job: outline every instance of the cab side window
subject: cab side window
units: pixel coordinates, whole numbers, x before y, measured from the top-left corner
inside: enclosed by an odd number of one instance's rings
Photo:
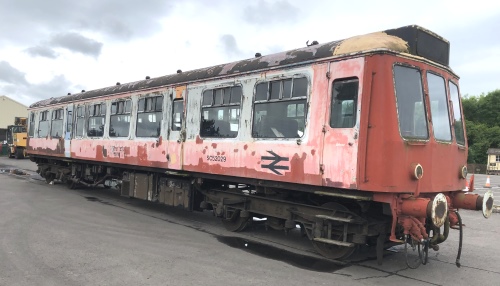
[[[350,128],[354,127],[356,123],[357,105],[359,82],[358,78],[352,78],[348,79],[342,79],[333,81],[331,109],[330,120],[330,126],[333,128]]]

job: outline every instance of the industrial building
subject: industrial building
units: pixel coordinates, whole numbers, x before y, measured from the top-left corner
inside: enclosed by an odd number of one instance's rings
[[[6,140],[6,133],[8,125],[14,125],[14,117],[28,117],[27,106],[24,105],[4,95],[0,95],[0,144]]]

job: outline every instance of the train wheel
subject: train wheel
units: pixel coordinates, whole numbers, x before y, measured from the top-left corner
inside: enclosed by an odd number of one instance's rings
[[[355,251],[355,247],[347,247],[329,244],[316,241],[312,241],[313,246],[319,254],[327,258],[332,259],[344,259],[350,256]],[[332,202],[330,202],[321,206],[323,207],[332,209],[334,214],[337,210],[344,211],[349,211],[346,207],[340,204]],[[338,240],[343,240],[343,234],[337,234],[336,238],[332,232],[332,238]]]
[[[222,218],[222,223],[226,229],[227,230],[233,232],[239,232],[244,230],[248,224],[249,218],[251,217],[242,217],[240,216],[240,212],[239,210],[235,210],[232,215],[231,218]]]

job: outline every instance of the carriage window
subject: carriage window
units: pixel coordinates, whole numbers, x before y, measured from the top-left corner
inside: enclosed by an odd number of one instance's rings
[[[454,82],[449,82],[450,98],[452,102],[454,121],[453,125],[454,127],[456,142],[461,145],[465,145],[465,138],[462,117],[461,112],[459,95],[458,86],[453,83]]]
[[[252,133],[253,138],[300,138],[304,133],[305,126],[308,80],[304,77],[288,79],[261,83],[257,84],[254,102],[254,111]]]
[[[111,137],[128,137],[129,135],[131,112],[131,100],[120,101],[116,101],[111,104],[111,111],[110,120],[109,135]]]
[[[425,109],[425,105],[423,101],[423,94],[421,76],[420,71],[414,68],[396,65],[394,69],[395,87],[400,131],[403,138],[410,139],[428,139],[428,133]]]
[[[242,90],[241,86],[235,86],[226,88],[207,90],[203,92],[202,107],[202,111],[200,132],[200,136],[205,137],[234,138],[237,136],[239,128],[240,106],[242,95]]]
[[[357,100],[359,84],[359,80],[351,78],[352,79],[347,79],[337,80],[333,83],[330,122],[330,126],[333,128],[350,128],[354,127],[356,123],[357,105]]]
[[[428,87],[431,112],[432,123],[434,134],[435,140],[447,141],[451,141],[451,135],[450,122],[448,102],[447,97],[445,84],[445,80],[440,76],[427,72],[427,81]]]
[[[184,101],[182,100],[176,100],[173,102],[172,117],[172,121],[171,130],[176,131],[181,130],[182,126],[182,120],[184,116],[184,107],[183,105]]]
[[[52,110],[52,116],[51,133],[51,137],[55,138],[59,138],[63,136],[63,109]]]
[[[138,104],[138,109],[136,131],[136,137],[160,137],[161,127],[163,104],[163,96],[157,96],[155,97],[148,97],[139,99]]]
[[[29,137],[33,137],[34,136],[35,120],[35,114],[34,112],[30,112],[29,123]]]
[[[49,116],[48,118],[49,111],[44,111],[39,114],[38,137],[41,138],[45,137],[48,135],[49,131]]]
[[[77,107],[76,122],[76,137],[80,137],[80,138],[84,136],[85,117],[85,106],[79,106]]]
[[[106,105],[103,103],[99,104],[90,105],[88,110],[89,114],[88,123],[87,136],[92,137],[102,137],[104,133],[105,120],[106,108],[105,110]]]

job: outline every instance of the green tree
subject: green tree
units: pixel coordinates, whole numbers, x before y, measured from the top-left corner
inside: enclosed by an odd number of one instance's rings
[[[466,118],[466,126],[469,149],[468,163],[486,163],[487,157],[486,153],[488,148],[500,148],[500,90],[495,90],[485,95],[483,94],[478,97],[464,97],[462,100],[462,104],[465,120]]]

